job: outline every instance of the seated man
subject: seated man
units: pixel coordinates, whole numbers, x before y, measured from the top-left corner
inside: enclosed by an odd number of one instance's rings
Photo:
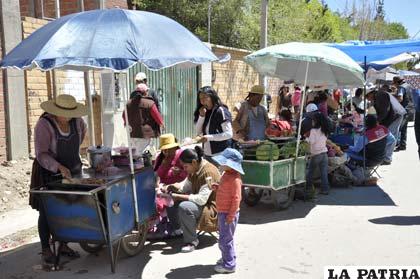
[[[381,163],[384,160],[386,152],[386,147],[394,143],[395,139],[386,127],[378,124],[377,117],[374,115],[367,115],[365,123],[366,129],[365,136],[359,137],[354,146],[350,146],[347,154],[350,158],[357,163],[363,162],[363,149],[365,149],[366,161],[366,166],[374,166]]]

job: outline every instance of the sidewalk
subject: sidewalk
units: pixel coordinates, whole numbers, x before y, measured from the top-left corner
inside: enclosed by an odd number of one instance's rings
[[[16,210],[9,211],[1,214],[0,217],[0,238],[4,238],[6,236],[14,234],[19,231],[28,229],[37,226],[38,218],[38,213],[35,209],[34,211],[29,205],[24,208]]]

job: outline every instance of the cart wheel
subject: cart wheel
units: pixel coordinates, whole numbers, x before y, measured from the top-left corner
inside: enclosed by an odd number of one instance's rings
[[[121,248],[122,250],[126,255],[131,257],[136,255],[143,249],[147,234],[148,228],[148,222],[145,222],[145,223],[138,225],[138,230],[134,230],[129,234],[128,234],[121,239]]]
[[[80,247],[85,251],[89,253],[93,254],[97,253],[103,249],[104,244],[95,244],[83,242],[82,242],[78,244],[80,245]]]
[[[263,190],[261,189],[257,189],[249,187],[244,187],[243,192],[244,201],[247,205],[252,207],[256,205],[260,200],[262,196],[263,192]]]
[[[295,193],[295,188],[296,187],[292,186],[287,188],[276,191],[272,190],[271,193],[273,203],[276,209],[281,210],[286,209],[290,206],[294,199]]]

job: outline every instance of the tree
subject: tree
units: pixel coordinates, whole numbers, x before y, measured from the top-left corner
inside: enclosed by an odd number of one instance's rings
[[[353,0],[352,8],[349,12],[347,0],[345,11],[341,14],[330,11],[327,5],[322,0],[271,0],[269,4],[268,27],[268,44],[271,45],[293,41],[314,42],[340,42],[348,40],[377,40],[407,38],[409,34],[401,23],[390,23],[384,20],[383,0]],[[170,17],[186,27],[202,40],[207,42],[208,32],[207,14],[209,3],[211,6],[211,42],[227,46],[255,50],[259,48],[260,13],[260,0],[130,0],[137,9],[155,12]]]

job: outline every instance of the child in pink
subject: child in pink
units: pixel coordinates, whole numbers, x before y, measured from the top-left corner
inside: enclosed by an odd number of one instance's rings
[[[242,185],[241,174],[244,174],[241,164],[242,160],[242,155],[236,150],[231,148],[227,148],[221,154],[212,158],[222,167],[220,167],[224,172],[221,178],[220,184],[217,186],[216,193],[216,204],[218,215],[219,239],[219,247],[222,253],[222,257],[217,263],[214,270],[219,273],[231,273],[235,272],[236,266],[236,257],[234,245],[234,234],[239,218],[239,209],[241,198],[241,193]]]

